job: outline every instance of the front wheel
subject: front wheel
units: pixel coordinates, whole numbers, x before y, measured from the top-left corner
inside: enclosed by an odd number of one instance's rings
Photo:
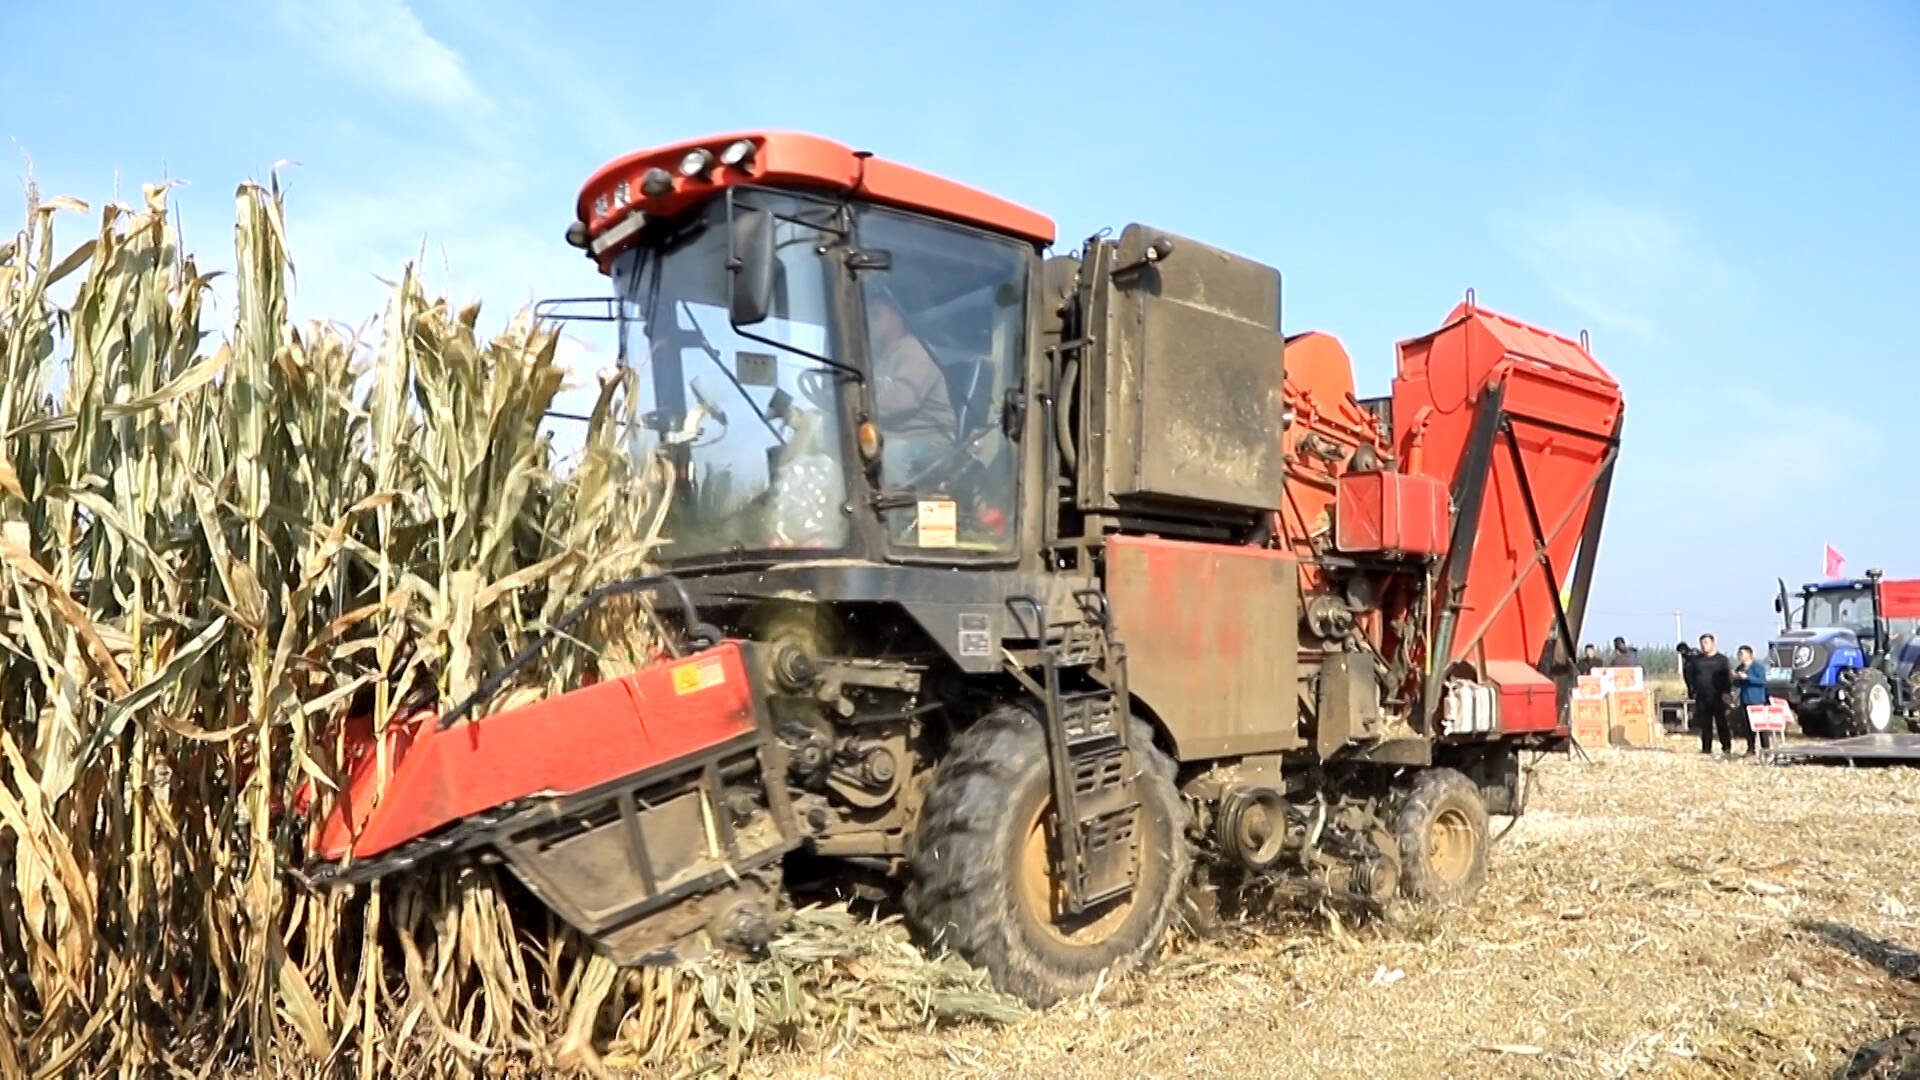
[[[1893,702],[1891,686],[1884,672],[1871,668],[1855,669],[1843,677],[1842,688],[1845,702],[1843,716],[1847,735],[1885,734],[1891,730],[1893,719]]]
[[[1135,884],[1130,893],[1074,916],[1065,911],[1063,890],[1053,875],[1052,796],[1047,749],[1040,720],[1024,708],[997,709],[957,735],[930,784],[909,853],[911,876],[904,898],[908,920],[930,948],[951,950],[990,974],[996,986],[1038,1008],[1090,990],[1104,977],[1112,979],[1150,965],[1167,931],[1192,862],[1186,839],[1187,810],[1175,786],[1173,762],[1152,745],[1150,728],[1135,719],[1130,730],[1134,760],[1139,765]]]

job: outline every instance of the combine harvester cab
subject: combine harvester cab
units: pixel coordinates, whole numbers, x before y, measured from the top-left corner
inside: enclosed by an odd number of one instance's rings
[[[1488,869],[1488,815],[1524,812],[1521,756],[1570,746],[1564,710],[1624,412],[1620,388],[1580,343],[1463,302],[1435,332],[1402,343],[1390,397],[1360,401],[1349,356],[1331,335],[1282,333],[1280,272],[1242,256],[1135,223],[1057,255],[1049,219],[995,197],[814,136],[752,133],[691,141],[618,158],[587,180],[566,236],[611,279],[615,300],[587,310],[618,323],[623,354],[639,372],[641,440],[674,477],[665,579],[683,587],[682,627],[709,627],[685,657],[532,705],[472,718],[470,704],[390,733],[384,753],[364,731],[347,798],[322,824],[310,879],[357,882],[460,851],[500,858],[543,900],[624,963],[662,957],[691,932],[751,944],[799,869],[888,875],[922,944],[954,951],[1036,1006],[1078,995],[1151,962],[1185,892],[1202,911],[1239,897],[1297,893],[1373,909],[1397,895],[1440,904],[1470,900]]]

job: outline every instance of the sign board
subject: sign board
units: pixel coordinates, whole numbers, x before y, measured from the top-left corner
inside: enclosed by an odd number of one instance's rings
[[[1608,667],[1595,669],[1594,675],[1600,678],[1607,692],[1626,691],[1631,692],[1645,689],[1643,669],[1639,667]]]
[[[1747,707],[1747,715],[1750,727],[1756,732],[1775,732],[1784,733],[1792,717],[1791,707],[1782,699],[1774,698],[1764,705],[1751,705]]]

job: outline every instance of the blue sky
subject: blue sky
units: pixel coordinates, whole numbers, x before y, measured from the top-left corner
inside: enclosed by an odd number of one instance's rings
[[[215,262],[228,257],[234,184],[286,160],[300,314],[361,322],[378,312],[384,277],[424,252],[430,287],[487,300],[494,317],[536,297],[599,292],[602,282],[561,238],[579,184],[598,163],[634,147],[755,126],[810,130],[983,187],[1054,215],[1065,248],[1099,228],[1141,221],[1260,258],[1284,272],[1288,331],[1329,330],[1353,352],[1363,392],[1385,392],[1396,340],[1431,330],[1469,286],[1482,303],[1572,335],[1584,327],[1628,394],[1626,439],[1587,636],[1671,641],[1675,608],[1728,643],[1766,634],[1773,576],[1812,577],[1830,540],[1859,568],[1920,576],[1920,367],[1910,349],[1920,317],[1920,8],[1908,2],[1807,4],[1216,5],[1185,19],[1165,4],[671,4],[360,0],[150,4],[0,0],[0,123],[11,181],[32,169],[44,190],[99,201],[171,176],[190,246]],[[584,375],[604,361],[606,341],[584,339],[575,352]]]

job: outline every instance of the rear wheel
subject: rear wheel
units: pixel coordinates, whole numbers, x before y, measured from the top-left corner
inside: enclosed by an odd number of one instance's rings
[[[1432,768],[1419,772],[1394,815],[1394,831],[1401,855],[1401,892],[1414,899],[1445,905],[1467,904],[1485,882],[1489,843],[1488,814],[1477,787],[1464,774],[1449,768]]]
[[[997,986],[1037,1007],[1091,990],[1104,972],[1109,980],[1150,964],[1166,933],[1192,862],[1185,838],[1187,811],[1174,784],[1174,763],[1152,745],[1150,728],[1136,720],[1130,730],[1134,755],[1142,770],[1137,789],[1141,807],[1136,835],[1137,877],[1130,893],[1075,916],[1065,911],[1063,890],[1053,874],[1052,798],[1046,744],[1039,719],[1023,708],[997,709],[957,736],[932,779],[909,854],[912,876],[904,896],[908,919],[929,947],[949,949],[989,972]]]
[[[1891,686],[1884,672],[1871,668],[1853,670],[1843,677],[1844,710],[1842,716],[1848,735],[1882,734],[1892,730],[1893,718],[1893,702]]]

